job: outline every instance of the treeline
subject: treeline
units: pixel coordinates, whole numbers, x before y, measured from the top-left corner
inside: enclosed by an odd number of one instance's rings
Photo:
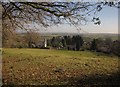
[[[53,38],[47,41],[49,43],[46,45],[51,46],[59,49],[63,49],[74,50],[78,50],[76,51],[80,50],[80,49],[83,44],[83,42],[84,42],[82,37],[77,35],[77,36],[70,37],[70,36],[57,37],[53,37]]]
[[[99,52],[103,52],[109,54],[114,54],[120,56],[120,40],[116,40],[114,41],[110,38],[101,38],[93,39],[89,40],[82,37],[78,35],[74,36],[62,36],[52,37],[51,39],[47,39],[47,47],[50,48],[58,49],[69,50],[80,51],[78,50],[82,51],[87,50]],[[44,48],[44,41],[39,34],[39,33],[32,31],[31,32],[22,34],[16,34],[12,33],[14,34],[8,32],[5,34],[3,34],[2,41],[2,45],[3,47],[12,48]],[[42,41],[41,43],[41,39]]]
[[[79,51],[80,50],[82,51],[87,50],[99,52],[102,52],[108,54],[114,54],[120,56],[120,41],[118,40],[113,41],[111,38],[107,38],[101,39],[103,38],[94,39],[90,41],[84,40],[81,36],[77,35],[78,36],[64,36],[54,37],[51,39],[47,40],[47,45],[54,48],[58,49],[73,50]]]

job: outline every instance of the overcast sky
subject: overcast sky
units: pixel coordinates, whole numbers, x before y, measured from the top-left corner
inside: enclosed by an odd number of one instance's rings
[[[38,28],[40,28],[40,32],[47,32],[45,33],[51,32],[55,33],[56,32],[71,33],[82,33],[86,32],[91,33],[118,33],[118,10],[117,8],[109,7],[105,6],[107,7],[104,7],[100,13],[97,15],[100,17],[101,21],[101,25],[94,25],[93,22],[89,22],[92,20],[88,20],[90,21],[86,24],[88,25],[79,25],[79,27],[83,30],[81,31],[77,32],[79,31],[73,26],[71,26],[64,24],[59,26],[49,27],[46,31],[45,29],[41,29],[41,27]]]

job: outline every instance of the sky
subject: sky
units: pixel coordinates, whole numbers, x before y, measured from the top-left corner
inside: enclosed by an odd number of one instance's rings
[[[64,33],[118,33],[118,10],[117,8],[109,7],[105,6],[107,7],[104,7],[98,15],[101,21],[101,25],[95,25],[90,19],[89,22],[88,21],[87,25],[79,25],[79,26],[81,29],[81,31],[78,31],[75,26],[72,26],[65,24],[58,26],[48,27],[50,28],[44,29],[40,29],[40,32],[51,33],[57,33],[55,32]]]

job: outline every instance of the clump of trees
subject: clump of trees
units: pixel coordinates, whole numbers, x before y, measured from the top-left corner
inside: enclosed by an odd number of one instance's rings
[[[13,32],[13,33],[9,31],[10,32],[7,31],[3,33],[3,38],[2,36],[3,40],[2,42],[3,46],[3,47],[12,48],[31,48],[36,47],[40,40],[40,36],[39,33],[35,32],[36,31],[31,31],[24,33],[17,33],[17,34]]]
[[[99,38],[98,39],[94,39],[91,41],[90,50],[94,51],[101,52],[109,54],[114,54],[120,56],[120,41],[118,40],[112,41],[112,39],[110,38],[103,39]]]
[[[48,46],[51,46],[59,49],[63,49],[74,50],[80,50],[81,47],[83,43],[83,38],[81,36],[77,35],[78,36],[70,36],[56,37],[51,38],[53,39],[48,40]]]
[[[84,40],[83,37],[82,37],[78,35],[74,36],[63,36],[53,37],[53,38],[48,40],[47,43],[48,41],[48,46],[50,46],[57,49],[73,50],[79,51],[80,50],[84,50],[82,51],[87,50],[99,52],[102,52],[108,54],[114,54],[118,56],[120,56],[120,41],[118,40],[113,41],[112,39],[108,37],[104,38],[99,38],[93,39],[90,41]]]

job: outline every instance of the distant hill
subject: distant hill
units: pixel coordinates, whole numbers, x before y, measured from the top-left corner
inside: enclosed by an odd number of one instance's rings
[[[65,35],[71,36],[76,35],[80,35],[84,38],[90,39],[97,38],[111,38],[113,40],[118,40],[120,36],[120,35],[116,34],[108,33],[80,33],[82,34],[76,33],[62,33],[56,32],[58,33],[40,33],[40,36],[45,37],[51,37],[56,36],[54,37],[59,36],[67,36]],[[26,33],[20,33],[19,34],[23,35]]]
[[[76,35],[80,35],[84,37],[85,38],[91,38],[89,39],[98,38],[111,38],[113,40],[118,40],[118,34],[106,33],[80,33],[82,34],[74,33],[61,33],[57,32],[59,33],[40,33],[41,36],[64,36],[68,35],[71,36]]]

